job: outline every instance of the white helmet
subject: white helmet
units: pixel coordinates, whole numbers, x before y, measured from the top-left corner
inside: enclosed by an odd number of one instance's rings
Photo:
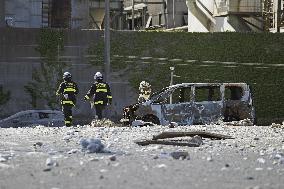
[[[151,86],[148,82],[144,81],[140,82],[140,88],[148,87],[152,87]]]
[[[71,73],[67,72],[64,72],[63,77],[64,81],[65,80],[69,78],[73,78],[72,77]]]
[[[104,78],[103,77],[102,73],[101,72],[97,72],[94,77],[95,80],[100,79]]]

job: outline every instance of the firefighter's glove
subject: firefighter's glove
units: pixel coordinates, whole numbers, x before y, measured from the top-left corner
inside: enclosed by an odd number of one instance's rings
[[[89,99],[90,98],[86,95],[84,98],[85,101],[88,101]]]

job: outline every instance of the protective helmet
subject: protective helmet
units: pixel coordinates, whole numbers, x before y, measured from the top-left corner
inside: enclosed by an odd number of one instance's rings
[[[101,72],[97,72],[94,77],[95,80],[98,80],[103,79],[103,76]]]
[[[139,84],[140,88],[151,87],[151,86],[148,82],[144,81],[140,82],[140,86]]]
[[[68,72],[64,72],[63,77],[64,80],[71,79],[72,77],[72,75]]]

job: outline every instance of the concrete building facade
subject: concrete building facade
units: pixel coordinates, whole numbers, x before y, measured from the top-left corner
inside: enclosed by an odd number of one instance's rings
[[[283,8],[284,0],[187,0],[188,14],[188,32],[223,32],[228,31],[235,32],[246,32],[251,31],[255,32],[266,31],[272,31],[276,28],[275,23],[279,23],[277,27],[281,27],[284,19],[283,14],[284,13]],[[269,20],[266,23],[265,19]],[[265,26],[268,24],[270,26]]]
[[[6,25],[10,27],[31,28],[51,27],[70,28],[88,28],[101,29],[104,17],[104,0],[99,0],[32,0],[1,0],[1,6],[0,16],[5,15],[6,21]],[[123,4],[121,0],[112,0],[110,4],[111,8],[111,13],[112,18],[111,25],[115,29],[120,29],[119,23],[121,22],[117,15],[121,15],[122,11]]]
[[[147,29],[151,27],[154,28],[159,28],[159,27],[167,29],[172,28],[179,27],[187,25],[187,13],[186,0],[142,0],[140,1],[124,0],[124,17],[126,25],[125,24],[124,29],[128,29],[132,30],[132,9],[134,8],[134,24],[135,29]],[[135,6],[133,8],[133,1]]]
[[[3,27],[5,27],[5,1],[0,1],[0,28]]]

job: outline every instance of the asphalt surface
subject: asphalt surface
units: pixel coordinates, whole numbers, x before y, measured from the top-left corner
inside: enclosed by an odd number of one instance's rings
[[[29,189],[98,188],[119,188],[124,189],[147,188],[194,188],[203,189],[212,188],[237,189],[241,188],[248,189],[284,189],[284,125],[278,128],[255,126],[240,126],[209,125],[205,126],[186,126],[171,128],[163,126],[141,127],[99,127],[85,126],[50,128],[40,126],[33,128],[0,128],[0,189],[16,188]],[[166,145],[159,145],[139,146],[133,142],[138,139],[149,139],[164,131],[205,131],[234,136],[234,139],[219,140],[203,139],[203,144],[199,147],[186,147]],[[82,147],[79,141],[88,138],[100,139],[105,146],[105,153],[90,153]],[[188,152],[189,156],[184,159],[175,159],[169,154],[176,151]]]

